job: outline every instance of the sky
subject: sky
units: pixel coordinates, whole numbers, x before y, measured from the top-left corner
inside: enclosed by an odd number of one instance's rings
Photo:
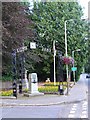
[[[85,8],[83,8],[84,14],[83,18],[88,18],[88,3],[90,0],[78,0],[81,6]]]

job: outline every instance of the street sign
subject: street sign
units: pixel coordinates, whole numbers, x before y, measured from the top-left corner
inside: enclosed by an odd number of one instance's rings
[[[30,42],[30,48],[32,49],[36,49],[36,43],[34,42]]]
[[[72,67],[72,69],[71,67],[72,71],[76,71],[77,69],[77,67]]]
[[[27,50],[27,46],[22,46],[24,47],[21,47],[17,49],[17,53],[22,52],[26,50]]]

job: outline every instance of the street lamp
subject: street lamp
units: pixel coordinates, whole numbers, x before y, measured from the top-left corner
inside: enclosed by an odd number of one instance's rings
[[[72,55],[73,59],[74,59],[74,55],[75,51],[79,52],[80,51],[82,50],[78,49],[76,50],[74,50],[72,51]],[[75,71],[73,71],[74,83],[75,86]],[[75,60],[74,60],[73,69],[75,66]]]
[[[67,31],[66,26],[67,21],[73,21],[73,19],[69,19],[71,20],[67,20],[64,22],[65,30],[65,56],[68,57],[67,50],[67,36],[66,29]],[[66,63],[66,73],[67,85],[67,96],[69,91],[69,87],[68,74],[68,65]]]
[[[56,72],[55,67],[55,58],[56,54],[55,43],[55,39],[53,42],[53,47],[54,57],[53,55],[54,59],[54,85],[56,85],[56,77],[55,70]]]
[[[77,21],[77,19],[69,19],[71,20],[67,20],[64,22],[65,30],[65,56],[68,57],[67,50],[67,36],[66,29],[67,31],[66,27],[66,23],[69,21],[75,21],[73,20]],[[68,74],[68,65],[66,65],[66,74],[67,78],[66,76],[67,82],[67,93],[68,95],[69,87]],[[84,20],[86,19],[81,19]]]

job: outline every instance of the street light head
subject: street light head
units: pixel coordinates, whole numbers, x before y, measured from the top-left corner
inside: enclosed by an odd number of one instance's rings
[[[74,19],[68,19],[70,20],[65,20],[65,22],[72,21],[74,21]]]
[[[78,52],[82,50],[80,49],[75,50],[78,51]]]

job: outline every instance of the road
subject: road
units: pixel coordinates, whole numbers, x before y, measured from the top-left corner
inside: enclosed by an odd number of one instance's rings
[[[88,104],[88,100],[90,100],[90,99],[87,99],[87,100],[76,102],[59,105],[43,106],[10,106],[6,107],[4,106],[2,110],[2,118],[88,118],[88,114],[89,116],[88,112],[89,112],[88,108],[90,108],[90,105]],[[83,84],[85,84],[87,88],[87,85],[90,86],[90,79],[88,79],[82,78],[83,82]]]
[[[19,107],[21,106],[15,107],[3,107],[2,112],[2,117],[5,118],[88,118],[88,106],[87,101],[82,101],[82,102],[70,104],[60,105],[56,106],[58,105],[48,106],[29,106],[25,107],[27,106]]]

